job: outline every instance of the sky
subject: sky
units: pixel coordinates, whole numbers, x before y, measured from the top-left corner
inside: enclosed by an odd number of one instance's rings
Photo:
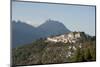
[[[42,24],[47,20],[50,19],[59,21],[63,23],[66,27],[67,28],[72,31],[83,31],[87,34],[94,36],[95,34],[95,6],[89,6],[71,5],[65,4],[67,5],[61,4],[55,4],[39,3],[25,2],[21,2],[13,1],[12,4],[12,20],[16,20],[17,21],[19,20],[25,22],[25,23],[33,25],[35,27],[37,27]]]

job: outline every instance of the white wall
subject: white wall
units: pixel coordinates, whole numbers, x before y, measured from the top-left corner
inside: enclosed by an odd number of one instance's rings
[[[0,0],[0,67],[10,67],[10,64],[9,66],[10,62],[10,0]],[[37,67],[88,67],[86,66],[93,67],[100,67],[99,65],[100,63],[100,40],[99,42],[100,38],[100,0],[36,0],[34,1],[39,1],[44,2],[42,1],[47,2],[52,2],[63,3],[78,4],[94,5],[98,6],[97,7],[97,28],[96,26],[97,30],[97,61],[95,62],[77,63],[60,64],[46,65],[38,65]],[[27,66],[30,67],[32,66]],[[29,0],[31,1],[33,0]],[[33,66],[35,67],[37,66]]]

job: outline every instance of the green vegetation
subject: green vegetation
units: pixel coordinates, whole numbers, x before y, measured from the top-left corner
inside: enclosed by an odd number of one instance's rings
[[[80,48],[79,46],[80,42],[73,44],[67,43],[67,44],[59,42],[60,43],[45,42],[45,40],[41,39],[36,41],[31,44],[30,44],[23,46],[22,46],[12,49],[13,63],[13,65],[21,65],[36,64],[45,64],[54,63],[58,63],[73,62],[80,62],[95,61],[96,59],[96,47],[95,40],[93,37],[93,39],[85,41],[84,41],[81,43],[82,47]],[[73,48],[69,49],[69,45],[70,47],[75,46],[76,48],[76,50],[72,49]],[[71,53],[69,57],[68,54],[68,53]]]
[[[90,41],[84,43],[83,44],[82,48],[77,48],[75,55],[69,60],[72,60],[72,62],[81,62],[94,61],[96,60],[96,47],[94,42]]]

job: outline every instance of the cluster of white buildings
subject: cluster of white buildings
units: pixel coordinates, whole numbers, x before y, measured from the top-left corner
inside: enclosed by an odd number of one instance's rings
[[[61,35],[52,37],[48,37],[47,40],[48,41],[57,43],[56,42],[71,43],[75,43],[80,39],[83,32],[72,32],[70,33]]]
[[[69,43],[75,43],[80,40],[83,36],[84,34],[85,36],[84,32],[70,32],[72,33],[63,34],[58,36],[48,37],[46,41],[49,42],[56,42],[54,43],[58,42]],[[68,51],[66,55],[66,57],[69,57],[73,55],[73,52],[69,51],[72,50],[76,51],[77,49],[75,45],[69,45],[68,47]],[[82,48],[82,43],[80,43],[78,47],[81,48]]]

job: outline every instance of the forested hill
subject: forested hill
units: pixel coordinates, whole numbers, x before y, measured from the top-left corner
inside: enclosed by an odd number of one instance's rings
[[[19,48],[15,48],[11,51],[14,51],[12,52],[13,60],[13,65],[27,65],[34,64],[32,65],[37,64],[45,64],[60,63],[75,62],[82,62],[95,61],[96,59],[96,44],[95,37],[91,37],[91,38],[87,40],[83,40],[81,43],[80,41],[75,43],[68,43],[56,42],[58,43],[50,42],[46,42],[45,39],[41,39],[33,42],[33,43],[23,46],[17,47]]]

